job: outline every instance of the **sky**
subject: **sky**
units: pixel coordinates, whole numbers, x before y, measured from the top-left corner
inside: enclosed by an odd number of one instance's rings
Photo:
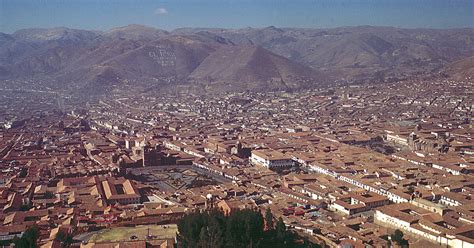
[[[130,24],[140,24],[167,30],[185,27],[236,28],[273,26],[280,27],[325,28],[344,26],[372,25],[377,26],[390,26],[408,28],[453,28],[474,27],[474,0],[0,0],[0,32],[11,33],[23,28],[37,28],[64,27],[93,30],[105,30]]]

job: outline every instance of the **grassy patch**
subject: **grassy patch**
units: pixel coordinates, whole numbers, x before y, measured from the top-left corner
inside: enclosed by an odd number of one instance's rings
[[[149,230],[150,235],[155,236],[158,238],[175,238],[177,230],[177,225],[146,225],[148,226],[126,227],[119,227],[105,230],[92,236],[90,242],[96,243],[99,242],[127,241],[129,241],[131,236],[136,236],[140,240],[145,240]],[[167,228],[164,227],[167,226]]]

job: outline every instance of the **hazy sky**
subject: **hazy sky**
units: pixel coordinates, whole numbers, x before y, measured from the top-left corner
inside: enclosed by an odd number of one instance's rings
[[[414,28],[435,28],[474,27],[474,0],[284,0],[146,0],[142,1],[138,0],[0,0],[0,32],[11,33],[19,29],[34,27],[54,27],[61,26],[84,29],[104,30],[119,26],[124,26],[130,24],[141,24],[169,30],[181,27],[223,27],[230,28],[275,26],[282,27],[329,27],[367,25],[390,26]]]

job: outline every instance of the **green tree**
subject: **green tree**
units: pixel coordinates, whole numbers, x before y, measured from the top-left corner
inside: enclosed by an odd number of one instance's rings
[[[57,241],[62,241],[66,238],[66,234],[64,232],[60,231],[56,234],[55,239]]]
[[[286,229],[286,225],[284,223],[282,218],[280,217],[277,222],[276,225],[275,229],[276,231],[276,238],[281,241],[283,241],[285,239]]]
[[[60,231],[56,234],[55,239],[61,243],[61,247],[63,248],[67,248],[70,247],[73,242],[74,242],[73,237],[71,234],[66,233],[62,231]]]
[[[189,214],[185,216],[178,222],[178,227],[179,233],[176,238],[178,239],[181,247],[197,247],[201,230],[203,226],[207,226],[207,223],[209,215],[206,213],[201,213],[197,211]]]
[[[227,219],[226,231],[225,240],[225,246],[230,248],[235,247],[246,247],[247,235],[245,228],[247,227],[244,221],[244,215],[246,214],[239,211],[234,211]]]
[[[398,229],[397,228],[391,236],[392,241],[396,242],[399,246],[404,247],[409,247],[409,245],[408,240],[404,239],[404,235],[402,231]]]
[[[213,210],[210,215],[209,226],[208,231],[209,239],[209,243],[210,247],[222,247],[224,243],[225,225],[226,220],[224,215],[221,211]]]
[[[409,247],[409,243],[408,240],[404,239],[399,243],[400,246],[404,248],[408,248]]]
[[[403,239],[404,234],[403,233],[401,230],[397,229],[396,229],[394,233],[391,236],[392,240],[398,243],[402,241]]]
[[[21,238],[15,238],[14,241],[15,247],[28,248],[34,248],[38,247],[37,244],[37,240],[39,237],[39,230],[37,226],[33,226],[29,228],[23,233],[23,234]]]
[[[270,208],[267,208],[265,214],[265,222],[266,230],[272,230],[274,229],[273,216],[272,212],[271,212]]]
[[[208,232],[206,227],[203,226],[201,229],[200,235],[199,236],[198,247],[201,248],[206,248],[210,247],[209,240]]]

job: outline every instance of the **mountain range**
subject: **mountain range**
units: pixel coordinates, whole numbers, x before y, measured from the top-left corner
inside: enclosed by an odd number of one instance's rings
[[[65,28],[36,29],[24,29],[11,34],[0,33],[0,80],[14,80],[33,79],[51,82],[49,86],[73,91],[102,94],[126,85],[144,89],[161,89],[179,86],[195,88],[205,92],[282,90],[308,88],[341,82],[393,81],[422,76],[438,76],[451,77],[461,80],[472,76],[474,52],[474,29],[407,29],[365,26],[324,29],[280,28],[273,27],[233,29],[185,28],[167,31],[139,25],[131,25],[104,31],[90,31]]]

